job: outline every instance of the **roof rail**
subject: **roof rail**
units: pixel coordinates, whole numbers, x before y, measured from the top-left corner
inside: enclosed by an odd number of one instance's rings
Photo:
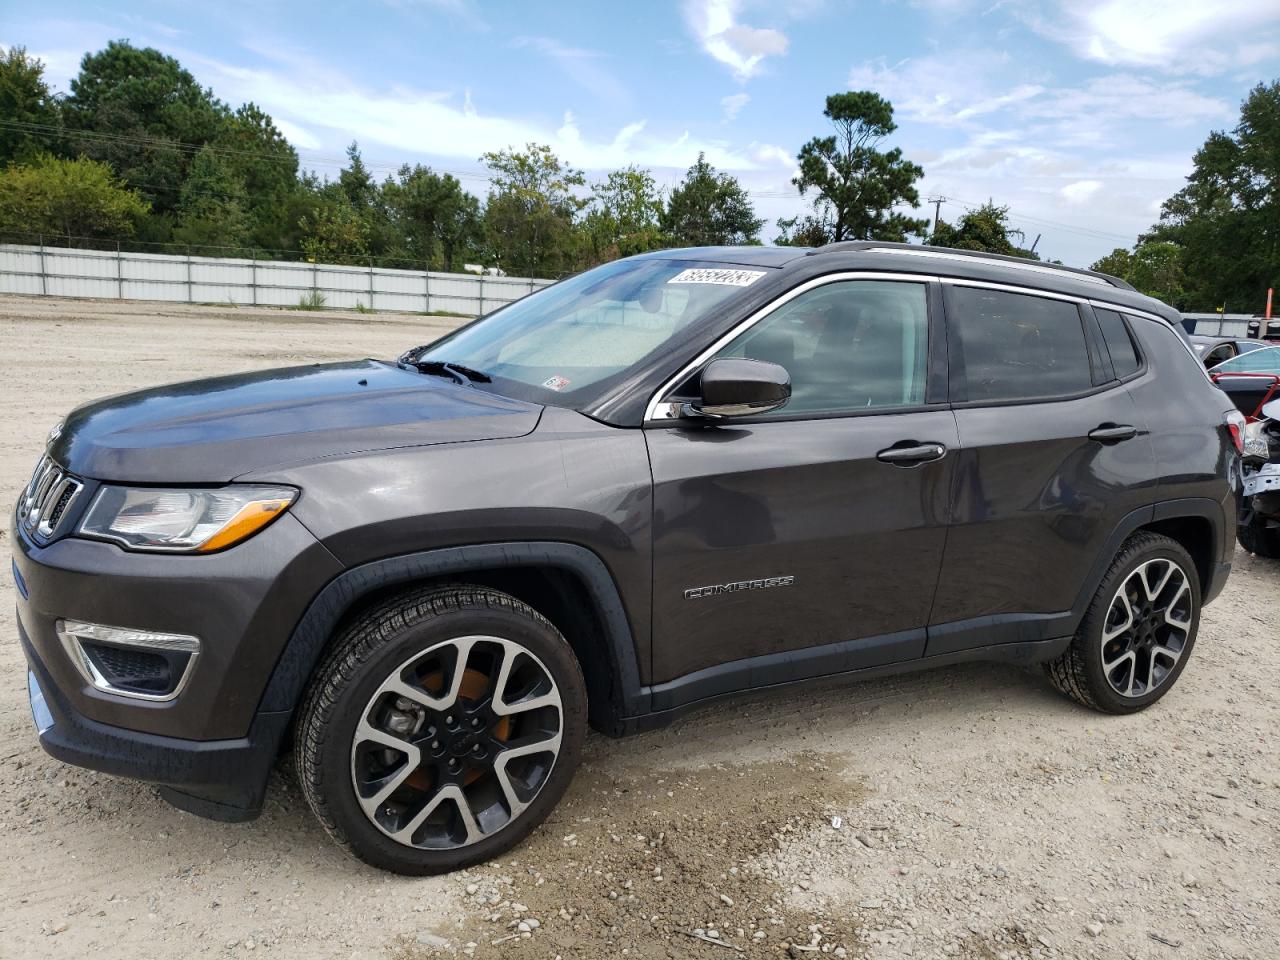
[[[809,251],[809,256],[838,252],[873,251],[901,255],[919,256],[943,259],[963,259],[1033,272],[1057,274],[1066,273],[1086,282],[1101,284],[1132,291],[1136,289],[1123,280],[1099,272],[986,252],[882,241],[857,240],[830,243]]]

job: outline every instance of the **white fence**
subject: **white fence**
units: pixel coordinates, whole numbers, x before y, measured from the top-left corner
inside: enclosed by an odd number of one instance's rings
[[[301,299],[320,293],[327,308],[352,309],[358,305],[369,309],[428,313],[441,311],[480,316],[552,282],[548,280],[392,269],[370,266],[347,266],[236,258],[221,258],[20,245],[0,244],[0,293],[163,301],[297,307]]]

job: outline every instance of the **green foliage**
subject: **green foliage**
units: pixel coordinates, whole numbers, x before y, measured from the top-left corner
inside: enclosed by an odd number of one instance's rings
[[[244,246],[250,239],[251,227],[247,191],[230,164],[207,145],[196,154],[182,188],[177,213],[177,225],[173,232],[174,240],[188,245],[231,249],[205,251],[209,255],[234,255],[234,250]]]
[[[775,224],[780,232],[773,242],[780,246],[819,247],[828,242],[831,232],[830,225],[817,216],[809,215],[802,218],[798,216],[778,219]]]
[[[1182,305],[1187,299],[1187,280],[1184,267],[1185,251],[1175,243],[1164,241],[1148,241],[1139,243],[1132,252],[1119,248],[1091,265],[1091,269],[1125,280],[1141,292],[1176,306]]]
[[[301,249],[308,260],[318,263],[343,264],[367,264],[370,258],[369,245],[370,234],[368,222],[344,195],[320,205],[311,216],[304,216],[299,224],[304,236],[300,243]]]
[[[238,183],[245,198],[244,211],[248,220],[249,242],[261,247],[279,247],[289,243],[288,239],[302,213],[296,209],[304,189],[298,178],[299,166],[297,153],[268,115],[251,102],[240,107],[223,123],[211,144],[231,177]]]
[[[523,152],[512,149],[485,153],[480,159],[490,171],[492,188],[486,205],[484,220],[490,257],[510,275],[556,278],[574,266],[572,246],[576,219],[587,202],[572,191],[586,185],[582,172],[563,164],[548,146],[529,143]]]
[[[148,212],[147,202],[117,181],[108,165],[84,158],[65,159],[39,154],[28,164],[12,165],[0,172],[0,232],[4,233],[87,238],[116,239],[133,235],[137,224]]]
[[[923,175],[922,168],[904,159],[898,147],[883,153],[878,148],[882,141],[896,130],[891,103],[872,91],[854,91],[827,96],[824,112],[835,131],[832,135],[812,138],[798,153],[799,174],[793,181],[802,194],[815,190],[815,206],[819,220],[805,223],[806,235],[814,231],[816,221],[828,226],[827,240],[869,239],[904,242],[909,235],[924,233],[928,221],[910,218],[894,209],[901,206],[918,207],[920,198],[914,185]]]
[[[324,309],[328,300],[322,291],[314,289],[301,296],[297,305],[297,309],[311,311]]]
[[[683,181],[672,191],[667,208],[660,217],[660,227],[676,245],[687,246],[755,244],[764,220],[756,218],[747,193],[733,176],[717,173],[700,152],[697,160],[689,169]]]
[[[79,75],[71,81],[71,92],[62,105],[71,151],[110,164],[120,178],[148,199],[157,213],[171,212],[177,207],[194,151],[214,139],[229,117],[228,108],[205,89],[174,59],[151,48],[137,49],[125,41],[111,41],[105,50],[83,57]]]
[[[589,210],[581,226],[586,240],[586,260],[592,265],[665,247],[668,243],[659,223],[663,210],[662,199],[652,173],[632,165],[612,172],[604,180],[593,183]]]
[[[10,124],[35,125],[31,127],[0,126],[0,168],[11,162],[28,162],[40,152],[48,132],[39,128],[56,126],[60,120],[57,104],[43,76],[44,65],[39,59],[28,56],[24,47],[12,46],[0,56],[0,118]]]
[[[1125,279],[1142,293],[1161,299],[1170,304],[1178,304],[1185,300],[1183,260],[1183,250],[1174,243],[1152,241],[1139,244],[1134,252],[1129,271]]]
[[[1021,246],[1025,239],[1023,232],[1008,226],[1009,209],[989,202],[983,206],[965,213],[955,226],[941,221],[928,240],[931,245],[956,249],[971,250],[1039,260],[1039,255]]]
[[[464,192],[458,180],[447,174],[436,174],[429,167],[403,165],[394,179],[388,177],[381,187],[381,199],[391,230],[398,243],[397,251],[400,256],[424,262],[430,270],[458,271],[467,259],[475,254],[482,242],[482,224],[478,199]]]
[[[1175,276],[1167,259],[1173,254],[1166,247],[1160,257],[1161,267],[1140,275],[1152,278],[1155,287],[1180,291],[1183,310],[1211,310],[1225,303],[1230,311],[1253,312],[1262,310],[1268,286],[1280,284],[1280,80],[1254,87],[1242,105],[1239,122],[1231,133],[1212,132],[1194,158],[1194,167],[1185,187],[1163,204],[1159,222],[1140,241],[1140,248],[1153,241],[1174,244],[1179,250],[1180,278]]]
[[[1111,253],[1095,262],[1090,266],[1091,270],[1103,273],[1121,279],[1127,279],[1133,260],[1133,254],[1123,248],[1115,248]]]

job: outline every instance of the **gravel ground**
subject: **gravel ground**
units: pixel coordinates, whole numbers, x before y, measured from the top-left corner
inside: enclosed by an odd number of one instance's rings
[[[1205,614],[1193,660],[1173,693],[1142,715],[1117,719],[1087,712],[1055,694],[1037,671],[979,664],[881,680],[825,684],[705,709],[667,729],[622,741],[590,738],[583,767],[565,802],[533,837],[502,861],[446,878],[413,880],[382,875],[342,856],[314,823],[286,767],[274,780],[262,819],[242,826],[207,822],[169,808],[146,786],[60,765],[38,749],[28,712],[21,652],[15,643],[0,644],[0,957],[242,957],[252,955],[420,960],[430,957],[860,957],[1272,958],[1280,949],[1280,770],[1273,732],[1280,718],[1280,564],[1239,553],[1225,593]],[[0,488],[11,498],[26,479],[49,427],[71,406],[95,396],[199,375],[366,355],[389,356],[458,322],[454,319],[0,298]],[[14,635],[12,583],[0,585],[0,634]]]

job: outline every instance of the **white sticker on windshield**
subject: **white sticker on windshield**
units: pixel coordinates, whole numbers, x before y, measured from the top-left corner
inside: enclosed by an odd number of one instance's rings
[[[765,275],[765,271],[733,269],[691,268],[684,270],[667,281],[666,283],[715,284],[747,287]]]

